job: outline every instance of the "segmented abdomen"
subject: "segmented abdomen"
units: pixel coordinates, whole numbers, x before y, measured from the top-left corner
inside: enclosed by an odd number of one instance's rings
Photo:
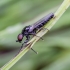
[[[36,28],[40,28],[44,26],[46,23],[47,25],[48,20],[49,22],[50,20],[51,19],[55,16],[53,15],[55,14],[51,13],[49,14],[37,22],[36,23],[34,26]]]

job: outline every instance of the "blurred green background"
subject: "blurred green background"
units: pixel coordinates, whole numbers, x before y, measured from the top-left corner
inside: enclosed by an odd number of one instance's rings
[[[55,12],[59,7],[63,1],[64,0],[0,0],[0,68],[6,63],[14,57],[18,52],[20,48],[21,44],[15,42],[17,38],[17,36],[26,25],[29,25],[34,23],[38,20],[46,15],[51,12]],[[66,12],[63,15],[53,27],[44,37],[43,35],[44,41],[41,40],[36,43],[33,47],[35,50],[39,52],[39,53],[37,56],[34,52],[30,50],[9,70],[70,70],[70,8],[68,8]]]

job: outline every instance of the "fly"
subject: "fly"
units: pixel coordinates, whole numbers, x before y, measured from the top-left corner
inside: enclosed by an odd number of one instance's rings
[[[22,46],[27,43],[30,39],[30,35],[36,36],[37,31],[40,30],[42,30],[40,29],[44,27],[43,26],[47,24],[47,22],[51,20],[54,16],[54,15],[55,14],[51,13],[49,14],[37,22],[32,25],[31,25],[24,27],[22,31],[17,37],[18,40],[15,41],[21,43],[23,39],[24,35],[26,38],[26,39],[22,45]],[[38,52],[34,51],[31,47],[31,51],[32,50],[36,53]],[[42,37],[41,39],[43,40]],[[39,37],[39,36],[38,35],[38,37]],[[21,46],[21,48],[22,48],[22,47]]]

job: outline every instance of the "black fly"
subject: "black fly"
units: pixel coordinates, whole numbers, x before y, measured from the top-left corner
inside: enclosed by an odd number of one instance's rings
[[[48,20],[49,22],[50,20],[51,19],[55,16],[53,15],[55,14],[51,13],[49,14],[37,22],[35,24],[24,27],[22,31],[18,36],[17,39],[19,39],[15,41],[21,43],[22,40],[25,35],[26,39],[22,45],[23,47],[23,44],[27,43],[30,39],[30,35],[36,36],[37,31],[41,29],[46,23],[47,25]],[[32,48],[31,49],[36,53]],[[41,37],[41,39],[42,39],[42,38]]]

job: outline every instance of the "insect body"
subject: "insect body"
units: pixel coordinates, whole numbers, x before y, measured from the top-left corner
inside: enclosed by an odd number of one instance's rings
[[[27,26],[24,28],[23,28],[22,32],[18,35],[17,39],[19,39],[15,42],[20,42],[20,44],[24,36],[26,36],[26,39],[23,44],[28,42],[30,39],[30,35],[35,35],[36,36],[37,31],[42,28],[46,23],[47,25],[47,22],[51,20],[54,16],[54,15],[55,14],[51,13],[49,14],[37,22],[32,25]]]

